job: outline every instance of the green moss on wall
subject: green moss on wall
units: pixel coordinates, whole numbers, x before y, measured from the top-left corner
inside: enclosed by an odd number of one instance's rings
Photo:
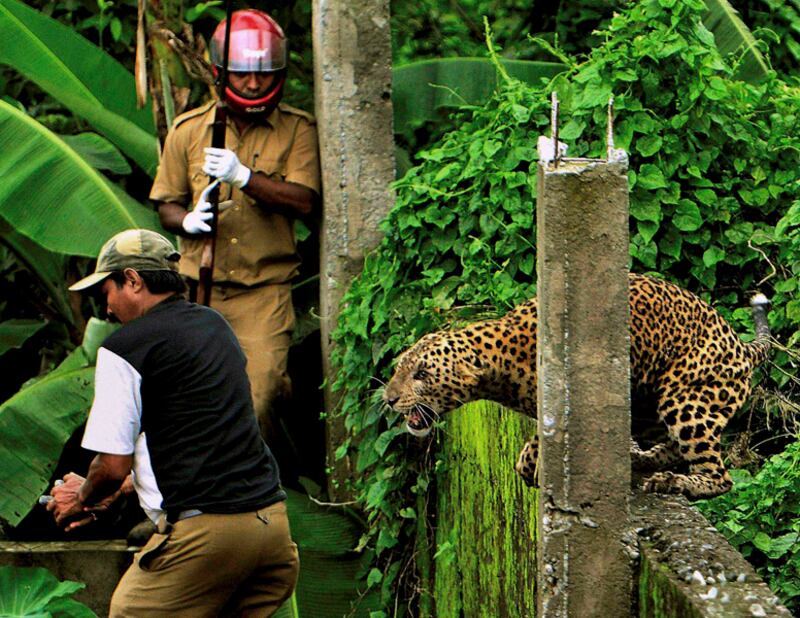
[[[530,618],[535,615],[536,545],[536,491],[526,487],[513,470],[517,455],[536,427],[533,420],[488,402],[474,402],[449,415],[444,429],[443,454],[445,464],[437,476],[438,512],[436,527],[435,590],[437,618],[458,618],[463,615],[472,618]]]
[[[701,618],[702,616],[679,589],[676,583],[671,578],[669,569],[664,565],[651,559],[649,547],[643,546],[641,554],[641,561],[639,577],[639,610],[638,614],[640,618]]]

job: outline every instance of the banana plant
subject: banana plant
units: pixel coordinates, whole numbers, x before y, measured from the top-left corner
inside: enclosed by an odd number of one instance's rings
[[[97,351],[103,340],[118,326],[92,318],[87,325],[82,345],[75,349],[55,370],[44,376],[30,381],[16,394],[0,406],[0,484],[4,489],[0,498],[0,518],[15,527],[36,504],[38,496],[44,493],[66,441],[85,420],[93,397],[94,368]]]
[[[154,174],[158,159],[157,143],[150,108],[137,109],[133,76],[118,62],[108,54],[65,26],[15,0],[0,0],[0,29],[4,34],[0,41],[0,63],[6,64],[34,82],[116,145],[150,175]]]
[[[115,233],[133,227],[158,228],[154,211],[138,203],[89,164],[61,138],[17,108],[0,99],[0,175],[5,180],[0,186],[0,215],[16,229],[49,250],[69,255],[95,256],[106,239]]]

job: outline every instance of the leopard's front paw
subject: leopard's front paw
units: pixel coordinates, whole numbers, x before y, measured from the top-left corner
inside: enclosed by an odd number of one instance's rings
[[[679,476],[669,471],[665,471],[655,473],[645,480],[642,487],[644,491],[654,493],[682,493],[682,488],[679,483]]]
[[[538,488],[538,477],[537,473],[538,455],[538,441],[533,441],[525,444],[520,454],[515,467],[516,472],[522,479],[528,487]]]

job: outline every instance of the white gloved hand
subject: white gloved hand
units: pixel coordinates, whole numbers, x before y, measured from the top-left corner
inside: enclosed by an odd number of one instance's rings
[[[237,156],[232,150],[208,147],[204,148],[205,156],[203,171],[209,175],[231,184],[235,187],[240,189],[248,183],[251,175],[251,170],[240,162]]]
[[[192,211],[188,212],[183,219],[181,224],[184,230],[190,234],[197,234],[211,232],[211,226],[207,223],[213,216],[211,210],[212,206],[208,199],[210,192],[219,185],[221,180],[217,179],[204,189]]]

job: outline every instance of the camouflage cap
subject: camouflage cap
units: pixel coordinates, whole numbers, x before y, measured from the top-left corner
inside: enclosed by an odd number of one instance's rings
[[[167,238],[153,231],[144,229],[130,229],[117,234],[107,241],[103,246],[97,259],[95,272],[69,287],[70,292],[84,290],[100,283],[112,273],[129,268],[139,271],[159,271],[170,270],[177,271],[180,254]]]

